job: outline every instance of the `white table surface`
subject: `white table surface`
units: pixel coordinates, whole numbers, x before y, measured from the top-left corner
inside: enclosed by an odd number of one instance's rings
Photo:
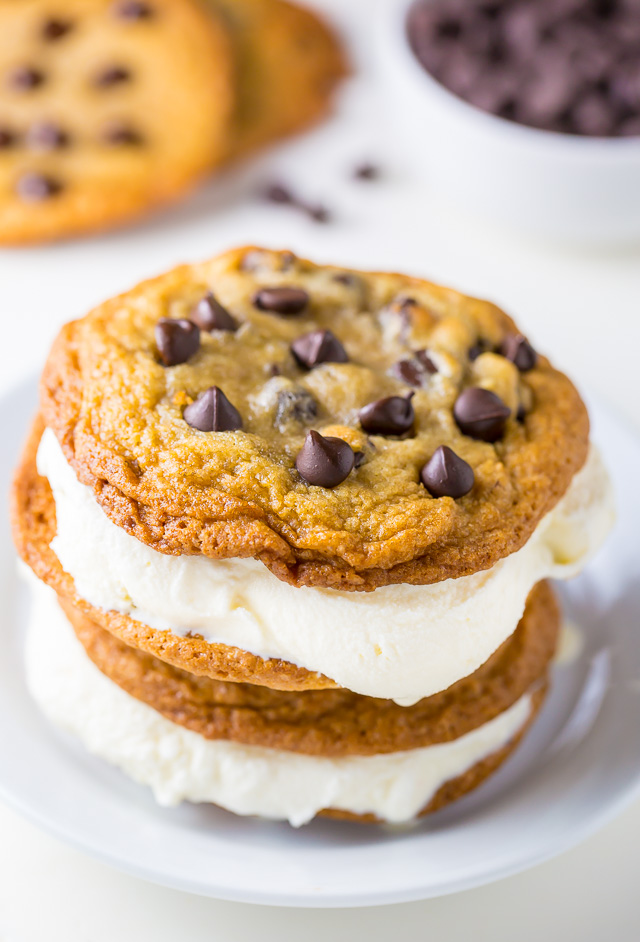
[[[357,76],[345,90],[337,116],[323,127],[212,185],[185,205],[124,233],[41,249],[0,252],[1,319],[0,394],[25,375],[36,370],[60,324],[108,296],[175,263],[200,258],[236,244],[253,243],[291,248],[318,260],[414,272],[497,301],[514,314],[534,342],[577,380],[616,406],[640,432],[640,246],[600,251],[541,244],[461,215],[430,190],[409,135],[398,130],[376,79],[376,61],[370,33],[371,0],[317,0],[351,36]],[[153,886],[110,870],[43,834],[0,805],[0,942],[105,942],[149,939],[155,942],[262,939],[275,940],[421,939],[527,942],[638,940],[640,929],[637,882],[640,869],[640,804],[636,804],[589,841],[558,859],[494,885],[439,900],[381,909],[309,912],[248,906],[207,900]],[[263,204],[253,196],[261,182],[276,178],[297,186],[305,196],[322,200],[336,213],[332,225],[313,224],[290,210]],[[350,170],[363,159],[379,163],[384,175],[378,183],[353,182]]]

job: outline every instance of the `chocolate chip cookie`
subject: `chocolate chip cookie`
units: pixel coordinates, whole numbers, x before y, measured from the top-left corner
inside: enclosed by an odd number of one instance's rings
[[[102,229],[136,217],[152,207],[172,200],[187,190],[228,150],[229,123],[233,101],[231,50],[225,31],[216,16],[193,0],[69,0],[54,5],[45,0],[1,0],[0,5],[0,244],[33,242]]]
[[[46,425],[53,429],[79,480],[93,489],[96,499],[113,522],[161,553],[258,558],[281,579],[296,584],[367,590],[392,582],[431,583],[483,570],[522,546],[545,514],[558,502],[588,453],[587,411],[571,382],[530,345],[511,319],[495,306],[415,278],[318,266],[291,254],[249,247],[228,252],[204,264],[180,267],[103,304],[86,317],[63,328],[52,349],[42,380],[42,409]]]
[[[300,130],[324,116],[330,106],[336,87],[347,71],[345,57],[338,39],[324,22],[314,13],[284,0],[206,0],[229,29],[234,51],[237,98],[233,119],[228,158],[232,159],[244,156],[279,138]]]

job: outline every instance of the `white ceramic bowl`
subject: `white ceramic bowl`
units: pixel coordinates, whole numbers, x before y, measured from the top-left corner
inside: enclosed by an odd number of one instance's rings
[[[394,97],[393,111],[403,122],[411,149],[416,149],[435,186],[469,211],[543,237],[597,244],[640,240],[640,138],[609,139],[578,137],[528,128],[484,112],[454,95],[428,74],[415,57],[406,38],[405,21],[412,0],[378,0],[377,43],[384,70],[385,83]]]

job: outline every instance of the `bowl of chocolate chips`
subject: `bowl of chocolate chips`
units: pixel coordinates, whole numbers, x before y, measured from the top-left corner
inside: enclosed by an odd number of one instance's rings
[[[428,172],[434,188],[477,215],[548,238],[598,244],[640,240],[640,0],[381,0],[379,20],[379,42],[388,85],[394,96],[394,111],[404,122],[413,147]]]

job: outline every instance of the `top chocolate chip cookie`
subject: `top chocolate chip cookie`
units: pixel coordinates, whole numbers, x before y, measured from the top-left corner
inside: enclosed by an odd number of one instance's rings
[[[530,346],[509,317],[493,305],[411,277],[316,266],[289,253],[243,247],[198,265],[180,267],[104,304],[61,330],[49,358],[42,381],[42,410],[76,472],[115,523],[162,553],[258,558],[280,578],[295,584],[366,590],[394,582],[431,583],[485,569],[524,544],[543,515],[555,505],[587,457],[588,414],[571,382]]]

